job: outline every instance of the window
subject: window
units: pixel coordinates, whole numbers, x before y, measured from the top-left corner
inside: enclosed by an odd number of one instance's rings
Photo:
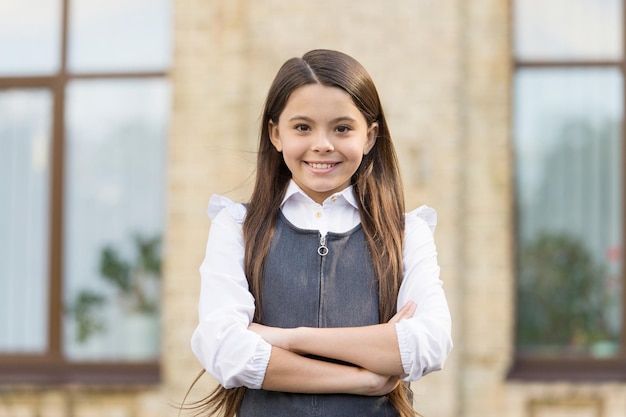
[[[624,270],[623,266],[624,210],[623,198],[624,178],[624,70],[624,8],[621,0],[514,0],[514,42],[515,64],[513,113],[516,191],[517,304],[516,359],[511,375],[515,377],[589,379],[621,379],[625,377],[626,352],[624,344]]]
[[[158,381],[161,242],[164,222],[165,153],[170,100],[167,72],[170,56],[169,0],[0,0],[0,185],[0,298],[0,382],[58,383],[63,382],[154,382]]]

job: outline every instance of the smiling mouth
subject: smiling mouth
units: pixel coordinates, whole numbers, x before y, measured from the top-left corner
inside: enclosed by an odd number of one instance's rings
[[[316,163],[308,162],[307,164],[313,168],[318,169],[328,169],[333,167],[338,163]]]

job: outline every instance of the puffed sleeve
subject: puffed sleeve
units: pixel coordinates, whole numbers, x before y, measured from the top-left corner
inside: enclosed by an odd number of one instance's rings
[[[200,266],[201,284],[199,306],[199,323],[192,336],[191,345],[193,353],[208,373],[226,388],[242,386],[257,389],[261,388],[271,351],[271,345],[266,342],[257,334],[247,329],[253,318],[255,307],[254,299],[248,289],[248,285],[244,272],[244,248],[242,225],[245,214],[245,207],[221,196],[213,196],[210,201],[208,212],[212,221],[204,260]]]
[[[405,245],[403,257],[403,266],[404,278],[398,295],[398,310],[410,300],[418,304],[413,318],[403,320],[396,324],[396,329],[403,367],[405,372],[404,381],[414,381],[431,372],[441,369],[452,348],[451,327],[451,316],[439,276],[440,272],[433,235],[436,224],[436,211],[429,207],[422,206],[406,215],[405,236]]]

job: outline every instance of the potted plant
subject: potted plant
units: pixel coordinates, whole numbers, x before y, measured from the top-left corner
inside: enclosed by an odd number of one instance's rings
[[[607,322],[606,311],[609,294],[605,282],[606,271],[603,265],[595,261],[580,239],[561,233],[544,233],[522,248],[518,260],[519,261],[517,342],[523,350],[539,349],[544,353],[552,352],[557,355],[566,352],[576,355],[592,352],[595,345],[617,340],[617,335],[613,334]]]
[[[161,272],[161,236],[146,237],[136,233],[133,237],[135,256],[132,260],[125,259],[113,245],[103,246],[99,258],[99,270],[101,278],[113,287],[115,291],[114,300],[124,315],[120,325],[126,349],[125,357],[140,357],[153,356],[158,348],[159,283]],[[103,308],[108,301],[106,297],[91,290],[81,290],[68,310],[75,318],[77,327],[76,340],[80,343],[85,343],[93,336],[106,330],[105,321],[103,317]]]

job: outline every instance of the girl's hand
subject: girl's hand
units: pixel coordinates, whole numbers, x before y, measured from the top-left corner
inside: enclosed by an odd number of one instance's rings
[[[413,301],[408,301],[389,321],[388,323],[394,324],[404,319],[413,317],[416,310],[417,306]]]
[[[364,377],[366,382],[365,389],[363,392],[358,392],[359,395],[374,396],[381,396],[386,395],[395,389],[401,381],[398,376],[387,376],[374,373],[365,369],[360,370]]]
[[[285,329],[277,327],[273,327],[262,325],[257,323],[253,323],[247,328],[250,330],[258,334],[266,341],[273,346],[283,348],[281,349],[289,350],[289,344],[288,335],[289,329]]]

